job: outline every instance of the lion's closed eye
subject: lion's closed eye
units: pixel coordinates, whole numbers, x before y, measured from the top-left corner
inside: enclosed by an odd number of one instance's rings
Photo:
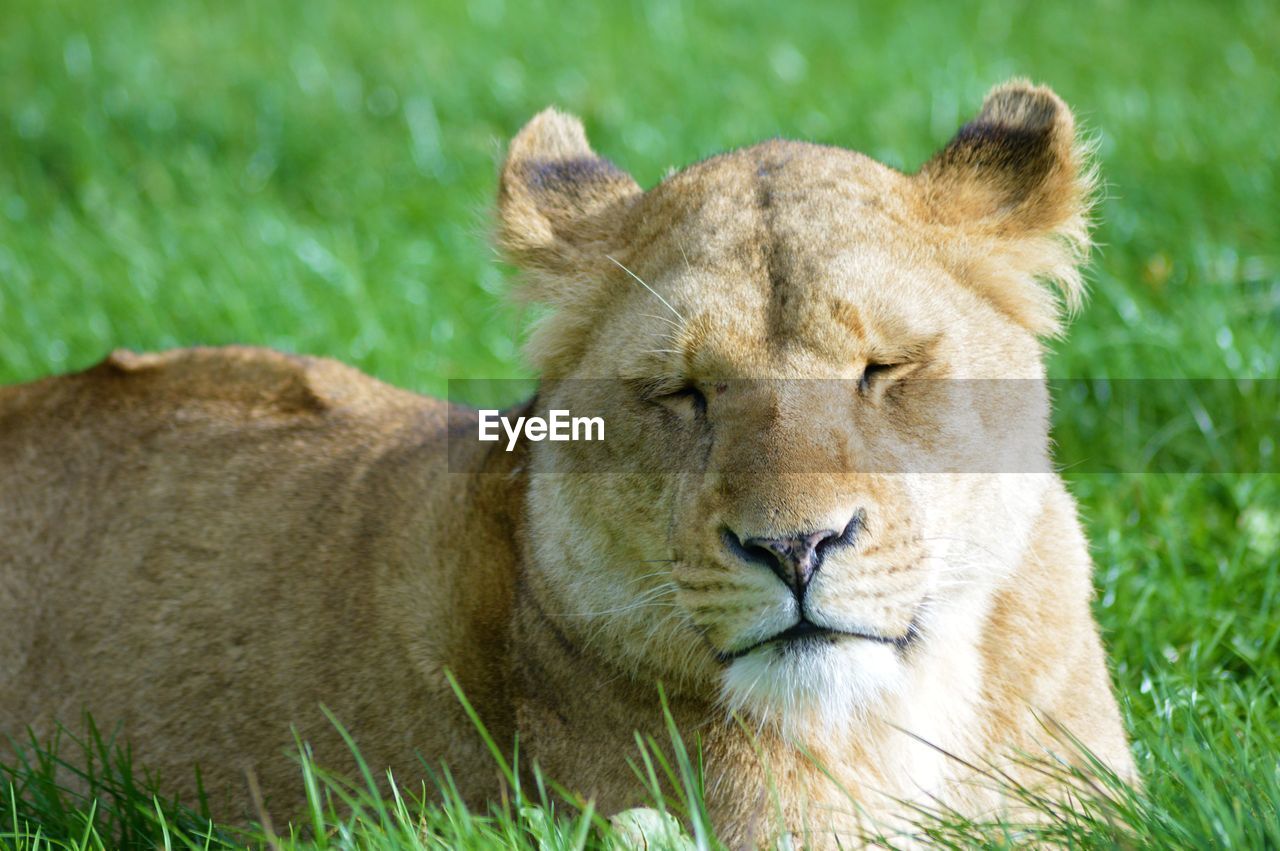
[[[866,362],[858,383],[858,390],[864,397],[878,402],[895,383],[916,373],[923,365],[917,361],[873,361]]]
[[[655,393],[649,397],[651,401],[681,416],[705,416],[707,411],[707,398],[700,388],[692,382],[686,381],[674,388]]]

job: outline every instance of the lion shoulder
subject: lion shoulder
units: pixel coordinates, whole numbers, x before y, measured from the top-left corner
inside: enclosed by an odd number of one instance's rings
[[[326,358],[293,355],[259,347],[229,346],[178,349],[151,354],[118,349],[97,364],[78,373],[0,389],[0,430],[17,429],[49,418],[63,425],[74,422],[100,423],[120,418],[170,416],[200,412],[213,419],[227,421],[350,418],[366,421],[391,421],[416,412],[429,414],[442,403],[386,384],[342,363]]]
[[[266,414],[291,415],[319,414],[343,408],[354,409],[402,405],[429,400],[387,385],[349,366],[328,358],[294,355],[260,347],[230,346],[180,349],[157,353],[137,353],[127,350],[117,350],[81,376],[107,390],[169,403],[218,403]]]

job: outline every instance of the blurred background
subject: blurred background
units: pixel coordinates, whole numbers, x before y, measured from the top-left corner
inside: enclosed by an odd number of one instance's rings
[[[1160,378],[1175,411],[1188,378],[1276,378],[1280,359],[1280,168],[1280,5],[1271,0],[1220,2],[763,3],[665,0],[607,3],[278,0],[263,2],[5,0],[0,31],[0,384],[86,367],[117,346],[144,349],[239,342],[333,356],[401,386],[439,394],[449,378],[527,378],[518,354],[524,317],[502,300],[513,279],[486,242],[502,147],[528,117],[550,103],[582,116],[595,148],[650,186],[672,167],[776,134],[857,148],[897,168],[914,170],[973,113],[989,86],[1015,75],[1052,85],[1095,136],[1104,182],[1089,305],[1050,359],[1054,376],[1075,378]],[[1217,837],[1232,812],[1256,819],[1232,801],[1280,798],[1280,714],[1274,689],[1280,651],[1280,491],[1276,476],[1222,475],[1074,476],[1098,559],[1098,607],[1141,763],[1157,796]],[[1275,381],[1243,398],[1252,410],[1275,418]],[[1248,445],[1275,448],[1264,424]]]
[[[902,169],[914,169],[975,112],[988,86],[1018,74],[1055,86],[1097,136],[1108,196],[1101,207],[1092,303],[1054,369],[1066,375],[1274,375],[1280,350],[1272,341],[1278,307],[1276,228],[1280,15],[1274,2],[1150,4],[1109,0],[1081,3],[812,3],[680,2],[562,3],[496,0],[343,3],[326,0],[251,2],[7,0],[0,36],[0,381],[11,382],[89,365],[115,346],[151,349],[178,345],[248,342],[339,357],[397,384],[439,393],[446,378],[519,375],[519,316],[501,305],[509,276],[485,242],[496,170],[506,140],[536,111],[551,103],[581,115],[596,148],[650,186],[668,169],[776,134],[853,147]]]

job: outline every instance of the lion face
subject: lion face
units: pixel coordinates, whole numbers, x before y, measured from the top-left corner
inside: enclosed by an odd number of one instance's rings
[[[972,638],[973,624],[1024,548],[1047,481],[1047,407],[1037,335],[1053,325],[1052,303],[1035,277],[1056,277],[1070,298],[1078,284],[1069,252],[1081,246],[1084,191],[1069,113],[1048,91],[1017,84],[994,92],[981,115],[916,176],[902,175],[853,152],[793,142],[770,142],[696,164],[643,194],[630,179],[590,152],[576,122],[551,113],[538,117],[513,144],[503,184],[504,242],[511,254],[536,276],[534,295],[559,306],[536,332],[530,349],[546,374],[539,405],[605,415],[606,449],[547,443],[533,449],[529,515],[535,558],[531,582],[567,632],[626,669],[721,701],[726,707],[798,732],[838,727],[913,687],[912,673],[929,654]]]

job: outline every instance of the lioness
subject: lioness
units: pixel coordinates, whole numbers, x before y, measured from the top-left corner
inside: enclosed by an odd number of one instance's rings
[[[1133,770],[1090,604],[1090,560],[1072,500],[1049,465],[1042,340],[1079,299],[1091,181],[1070,111],[1052,91],[1016,81],[992,90],[978,115],[913,176],[842,149],[777,139],[696,163],[648,190],[591,150],[578,120],[548,109],[516,135],[501,172],[499,244],[528,277],[526,296],[550,306],[527,347],[543,383],[524,411],[603,411],[609,457],[631,465],[587,470],[577,443],[478,441],[475,414],[392,388],[332,361],[239,348],[114,355],[89,371],[0,390],[0,733],[78,724],[86,709],[104,730],[120,726],[138,761],[190,795],[196,766],[220,815],[252,815],[245,778],[255,779],[276,816],[294,814],[302,796],[291,726],[325,764],[340,766],[347,753],[320,704],[350,729],[370,766],[410,778],[445,762],[465,799],[479,803],[501,794],[499,774],[447,679],[450,670],[495,739],[607,813],[646,802],[629,760],[637,731],[665,741],[657,682],[663,685],[677,729],[704,751],[707,806],[723,840],[735,847],[769,842],[786,830],[820,845],[896,825],[914,801],[982,816],[1012,805],[984,766],[1032,786],[1043,778],[1013,756],[1072,752],[1063,729],[1124,776]],[[942,415],[938,385],[963,379],[1015,381],[1032,422],[1030,469],[912,467],[903,460],[962,444],[1000,410],[964,405],[969,425]]]

